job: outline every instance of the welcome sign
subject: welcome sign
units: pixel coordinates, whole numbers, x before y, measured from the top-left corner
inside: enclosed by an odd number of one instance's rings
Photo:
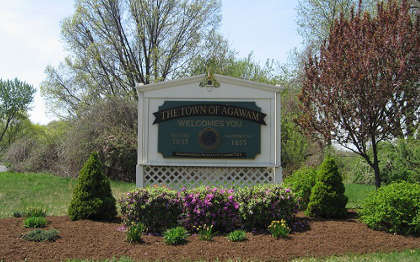
[[[222,102],[204,101],[165,101],[158,111],[153,114],[155,118],[153,124],[158,124],[158,152],[162,154],[164,158],[201,158],[218,159],[222,158],[235,159],[254,159],[261,151],[261,125],[266,125],[265,119],[266,114],[262,112],[255,102],[250,102],[226,101]]]

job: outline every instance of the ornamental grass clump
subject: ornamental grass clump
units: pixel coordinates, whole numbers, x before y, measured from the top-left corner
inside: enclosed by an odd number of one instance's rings
[[[186,238],[188,237],[188,231],[183,227],[179,226],[174,228],[169,229],[164,232],[164,240],[166,244],[172,245],[176,245],[183,244],[186,242]]]
[[[280,220],[276,220],[272,221],[270,225],[268,226],[268,230],[275,239],[279,239],[280,237],[285,238],[287,237],[290,232],[291,231],[289,227],[284,219]]]
[[[203,225],[213,226],[214,230],[220,232],[229,232],[240,226],[239,203],[235,200],[234,191],[231,189],[228,190],[224,189],[205,187],[201,187],[196,189],[188,190],[183,189],[178,193],[182,206],[182,213],[180,221],[181,224],[190,231],[193,231],[195,226],[196,227]]]
[[[45,217],[29,217],[24,220],[24,227],[29,228],[38,228],[45,227],[47,223],[47,221]]]
[[[126,194],[119,202],[121,208],[122,220],[125,225],[129,226],[140,222],[144,224],[147,229],[147,232],[154,233],[162,233],[167,229],[178,225],[177,222],[178,218],[181,213],[181,206],[177,196],[177,192],[163,187],[154,187],[152,188],[139,188]]]
[[[283,219],[288,223],[294,220],[294,217],[297,212],[297,204],[293,194],[290,189],[277,185],[258,185],[256,186],[240,188],[236,193],[235,199],[240,203],[240,212],[242,225],[249,230],[266,230],[267,228],[273,220],[279,220]]]
[[[363,203],[360,213],[361,221],[366,224],[371,228],[376,230],[380,230],[392,233],[405,234],[420,235],[420,183],[398,182],[400,183],[393,183],[389,185],[380,187],[379,189],[368,196]]]

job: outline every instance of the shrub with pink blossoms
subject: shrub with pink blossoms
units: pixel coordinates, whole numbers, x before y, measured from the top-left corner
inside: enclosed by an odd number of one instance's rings
[[[239,203],[235,199],[233,190],[229,190],[210,187],[200,187],[200,188],[189,190],[181,190],[178,194],[182,204],[182,213],[180,223],[186,228],[191,231],[200,226],[205,225],[212,225],[215,231],[222,232],[229,232],[236,228],[240,227]]]

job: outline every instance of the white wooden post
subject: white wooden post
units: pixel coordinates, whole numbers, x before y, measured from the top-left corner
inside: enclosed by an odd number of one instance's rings
[[[144,102],[143,100],[144,96],[143,92],[140,88],[144,85],[142,83],[138,84],[137,83],[138,103],[138,146],[137,155],[136,176],[136,186],[139,187],[144,187],[144,161],[143,157],[144,145],[143,136],[144,128],[143,118]]]

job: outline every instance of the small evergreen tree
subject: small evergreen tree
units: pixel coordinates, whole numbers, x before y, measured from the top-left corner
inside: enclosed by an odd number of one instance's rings
[[[109,180],[103,173],[103,166],[97,153],[92,153],[89,158],[85,163],[80,172],[77,185],[73,192],[72,200],[68,210],[68,214],[71,220],[86,219],[112,219],[117,215],[116,206],[116,201],[112,194]]]
[[[316,182],[312,189],[309,203],[305,214],[312,217],[335,218],[344,217],[347,212],[345,207],[348,199],[344,194],[345,189],[342,180],[342,176],[339,174],[337,166],[333,158],[327,157],[320,166]]]

